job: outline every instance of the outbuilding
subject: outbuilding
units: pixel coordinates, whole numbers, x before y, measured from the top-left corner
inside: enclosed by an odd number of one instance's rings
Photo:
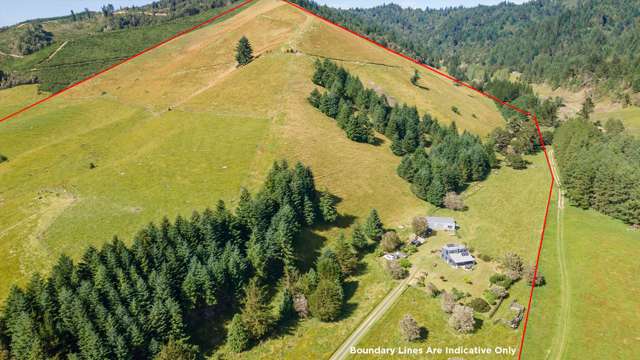
[[[455,220],[450,217],[427,217],[427,223],[429,228],[436,231],[440,231],[455,232],[457,226]]]

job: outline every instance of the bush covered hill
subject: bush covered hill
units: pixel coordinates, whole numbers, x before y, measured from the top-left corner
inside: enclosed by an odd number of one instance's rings
[[[41,90],[54,92],[135,54],[181,31],[196,25],[240,2],[236,0],[161,0],[139,7],[131,7],[116,9],[111,5],[103,6],[100,12],[86,11],[56,18],[32,20],[18,25],[0,29],[0,71],[6,73],[4,82],[0,75],[0,89],[37,81]]]
[[[538,0],[519,5],[504,3],[494,6],[482,6],[470,8],[422,9],[402,8],[394,3],[366,9],[337,9],[318,5],[310,0],[294,0],[299,4],[384,44],[404,52],[429,64],[446,67],[449,73],[461,79],[483,80],[500,70],[519,71],[526,81],[547,82],[555,86],[571,84],[575,85],[594,84],[608,89],[631,88],[635,92],[640,92],[640,61],[637,54],[640,49],[640,0],[589,0],[567,1]]]

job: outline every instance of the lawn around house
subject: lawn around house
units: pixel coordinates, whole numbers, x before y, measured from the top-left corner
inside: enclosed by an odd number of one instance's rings
[[[460,228],[454,236],[441,231],[427,238],[427,242],[418,248],[418,252],[408,257],[418,274],[424,270],[428,273],[425,283],[433,282],[439,289],[449,291],[454,287],[463,292],[469,292],[471,297],[465,298],[463,302],[482,295],[483,291],[490,286],[489,277],[496,272],[500,272],[498,258],[510,251],[520,254],[526,263],[533,264],[543,220],[550,179],[543,154],[527,157],[530,164],[527,170],[515,170],[505,167],[495,170],[486,181],[472,185],[463,195],[469,209],[461,212],[439,209],[428,211],[429,215],[449,216],[455,219]],[[447,324],[448,315],[444,314],[441,308],[441,297],[431,298],[415,281],[388,313],[374,325],[357,346],[361,348],[368,347],[424,347],[433,347],[480,346],[493,348],[502,347],[517,349],[522,331],[522,322],[516,331],[504,325],[500,320],[510,320],[516,314],[508,307],[513,300],[526,307],[531,287],[522,279],[511,286],[509,295],[490,319],[490,312],[474,314],[481,326],[474,334],[458,335]],[[434,250],[438,250],[446,243],[466,243],[473,251],[478,263],[473,270],[456,269],[447,265]],[[428,335],[424,342],[410,343],[401,338],[398,322],[407,313],[412,315],[420,325],[427,327]],[[400,237],[407,242],[411,233],[411,218],[399,226]],[[493,259],[490,263],[477,258],[480,253],[490,255]],[[494,354],[485,358],[510,358],[512,355]],[[370,355],[355,355],[351,358],[375,358]],[[453,355],[435,355],[435,358],[447,359]],[[440,279],[440,275],[445,276],[446,282]],[[419,217],[428,214],[414,214]],[[514,201],[504,201],[505,197]]]

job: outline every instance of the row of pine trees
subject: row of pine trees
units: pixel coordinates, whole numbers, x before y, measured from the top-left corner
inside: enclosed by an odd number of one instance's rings
[[[460,192],[468,182],[482,180],[487,177],[492,167],[497,165],[493,144],[484,144],[480,138],[467,132],[459,133],[454,122],[448,127],[440,125],[438,121],[427,113],[421,119],[416,107],[405,104],[390,106],[385,95],[379,95],[373,90],[364,87],[360,79],[328,59],[316,61],[312,82],[328,90],[322,93],[315,88],[309,96],[309,102],[329,117],[334,118],[350,139],[359,142],[376,143],[374,130],[392,140],[391,149],[395,155],[404,157],[398,169],[398,174],[412,184],[411,189],[418,197],[438,206],[442,206],[444,197],[447,192]]]
[[[271,310],[272,294],[265,290],[295,277],[300,266],[294,250],[295,240],[303,228],[322,222],[332,223],[337,217],[334,196],[316,190],[311,169],[299,163],[292,167],[283,161],[274,164],[262,188],[254,195],[243,189],[237,208],[232,213],[221,200],[215,208],[193,213],[189,219],[179,216],[172,222],[165,218],[160,224],[150,224],[138,232],[129,246],[117,238],[98,249],[90,246],[77,263],[63,254],[47,276],[35,275],[24,288],[13,286],[0,314],[0,358],[23,359],[61,358],[76,359],[126,359],[171,358],[175,352],[195,353],[189,335],[199,326],[229,320],[235,313],[228,336],[229,347],[235,351],[241,351],[270,333],[280,320]],[[325,296],[316,295],[316,288],[340,300],[335,306],[342,306],[341,275],[327,275],[326,267],[337,266],[336,254],[328,253],[317,264],[318,275],[300,275],[313,278],[307,292],[314,316],[329,320],[338,316],[339,310],[328,315],[322,312]],[[290,314],[292,296],[283,296],[282,316]],[[331,284],[322,281],[331,277]]]

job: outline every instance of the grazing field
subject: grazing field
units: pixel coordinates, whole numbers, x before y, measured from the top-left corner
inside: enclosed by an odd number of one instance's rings
[[[1,118],[45,97],[46,95],[38,92],[37,85],[26,85],[4,90],[0,90],[0,118]]]
[[[593,211],[587,211],[566,205],[559,218],[555,207],[551,209],[547,234],[541,257],[540,268],[549,284],[536,290],[523,355],[527,359],[583,359],[587,358],[626,359],[634,358],[640,345],[640,318],[637,299],[640,295],[640,282],[637,277],[638,261],[633,256],[640,251],[640,232],[631,230],[623,223]]]
[[[43,22],[43,28],[53,33],[55,41],[41,50],[23,57],[0,56],[0,69],[7,71],[13,71],[37,76],[40,81],[40,89],[54,92],[148,48],[175,34],[192,27],[238,4],[237,2],[227,6],[214,8],[192,16],[180,17],[156,24],[102,32],[99,24],[103,19],[95,17],[90,21],[74,22],[58,19]],[[11,54],[10,43],[20,29],[11,28],[0,33],[0,50]],[[219,22],[234,15],[230,14],[215,21]],[[243,11],[252,4],[237,10],[237,12]]]
[[[438,209],[433,215],[454,217],[459,225],[458,236],[479,253],[500,257],[508,250],[520,255],[528,262],[533,262],[537,252],[551,179],[544,155],[540,154],[525,158],[529,163],[527,170],[515,170],[505,166],[493,171],[487,180],[479,183],[472,184],[464,194],[465,204],[470,208],[466,211],[456,212],[446,209]]]
[[[503,122],[493,102],[425,73],[420,84],[429,90],[410,85],[414,65],[347,33],[340,32],[277,0],[263,0],[222,22],[193,32],[96,78],[0,126],[0,151],[11,159],[0,166],[0,253],[3,257],[0,267],[0,298],[4,298],[12,283],[23,283],[35,271],[46,271],[62,251],[76,258],[86,246],[107,242],[115,233],[128,243],[134,230],[151,221],[158,221],[164,216],[189,215],[224,198],[233,207],[242,187],[255,188],[275,159],[299,160],[312,167],[318,188],[328,190],[339,197],[338,211],[342,214],[338,229],[316,229],[298,240],[299,255],[309,261],[341,231],[346,231],[356,221],[362,221],[371,208],[377,208],[386,226],[395,228],[411,220],[413,216],[432,212],[432,207],[416,198],[395,171],[400,159],[391,153],[388,142],[376,146],[349,141],[335,123],[315,109],[305,100],[312,88],[313,63],[319,56],[352,59],[343,64],[361,77],[365,83],[399,101],[417,105],[421,112],[429,111],[445,123],[455,120],[460,128],[484,134]],[[367,255],[361,273],[349,281],[346,317],[333,324],[308,320],[238,357],[244,358],[327,357],[394,284],[384,273],[377,258]],[[544,170],[536,157],[532,169],[517,174],[506,168],[479,186],[495,198],[502,190],[494,187],[533,177]],[[471,217],[462,233],[472,242],[493,230],[490,207],[474,200],[477,195],[469,195],[470,214],[485,208],[484,228],[472,236]],[[234,50],[240,36],[247,35],[258,58],[245,67],[235,67]],[[510,190],[516,199],[538,201],[533,184]],[[9,111],[19,105],[18,99],[0,103]],[[0,93],[0,99],[14,97],[19,88]],[[530,236],[508,238],[515,244],[527,242]],[[488,252],[498,253],[499,245],[487,245]],[[462,116],[450,111],[451,106],[460,107]],[[477,242],[490,244],[496,241],[488,238]],[[24,91],[36,97],[33,86]],[[536,202],[531,211],[537,218]],[[498,198],[490,206],[501,205]]]
[[[278,1],[261,1],[230,19],[189,34],[62,95],[0,126],[1,151],[11,160],[0,167],[1,194],[0,242],[3,252],[1,298],[14,281],[23,282],[33,270],[43,270],[64,250],[75,256],[88,244],[99,244],[117,234],[128,241],[134,229],[150,221],[157,221],[164,215],[189,214],[192,210],[213,204],[218,197],[233,202],[242,185],[251,186],[259,180],[274,159],[284,156],[292,161],[301,160],[313,167],[319,186],[329,189],[341,198],[340,211],[353,217],[363,216],[372,207],[378,208],[384,220],[392,225],[427,207],[412,195],[407,186],[394,172],[400,159],[392,155],[385,144],[376,147],[347,140],[335,123],[307,104],[306,97],[314,85],[310,81],[314,57],[284,52],[289,48],[297,48],[305,37],[317,38],[327,31],[318,21]],[[0,92],[0,106],[7,113],[37,98],[34,86],[26,86]],[[235,44],[243,34],[251,39],[257,59],[247,67],[236,68],[233,59]],[[347,34],[337,43],[351,42],[358,48],[370,49],[363,55],[398,63],[395,57]],[[398,78],[396,82],[409,84],[408,78]],[[460,91],[450,85],[451,94]],[[340,34],[331,33],[332,40]]]

